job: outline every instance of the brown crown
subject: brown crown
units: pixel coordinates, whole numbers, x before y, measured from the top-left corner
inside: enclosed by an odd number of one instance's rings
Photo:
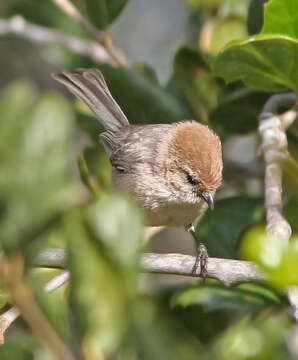
[[[205,191],[211,191],[216,189],[221,184],[222,176],[222,151],[220,139],[208,126],[192,121],[187,121],[179,124],[172,142],[179,164],[184,164],[194,172]]]

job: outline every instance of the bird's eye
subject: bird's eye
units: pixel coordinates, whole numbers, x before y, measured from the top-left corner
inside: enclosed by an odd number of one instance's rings
[[[198,182],[194,177],[189,174],[187,176],[187,180],[190,184],[195,185],[199,184],[198,183]]]
[[[125,168],[122,166],[118,164],[113,164],[113,167],[120,173],[125,173]]]

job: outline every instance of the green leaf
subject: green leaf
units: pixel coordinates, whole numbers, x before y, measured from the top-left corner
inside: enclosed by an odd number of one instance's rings
[[[295,0],[270,0],[265,6],[265,12],[264,25],[262,31],[263,34],[281,34],[286,35],[295,39],[298,39],[298,2]]]
[[[88,221],[98,238],[105,246],[108,255],[118,266],[122,266],[123,270],[128,269],[133,269],[134,273],[137,266],[140,253],[140,243],[142,228],[142,220],[140,211],[135,204],[125,197],[118,195],[113,195],[102,199],[88,208],[87,215]]]
[[[255,90],[244,88],[243,86],[227,93],[223,99],[219,100],[219,104],[211,113],[209,117],[209,121],[213,129],[220,134],[245,134],[256,130],[258,125],[258,116],[263,107],[265,102],[268,98],[268,94],[266,93],[254,91]]]
[[[136,301],[131,304],[131,308],[130,321],[132,325],[132,331],[130,335],[130,340],[133,345],[135,356],[131,356],[126,359],[128,359],[157,360],[164,359],[179,360],[184,359],[193,360],[197,360],[198,353],[203,349],[197,339],[190,335],[185,329],[182,322],[175,323],[173,317],[172,311],[163,308],[153,299],[147,296],[145,297],[139,297]]]
[[[246,25],[244,20],[241,16],[231,15],[217,21],[212,31],[210,49],[213,54],[217,54],[222,47],[230,41],[239,38],[247,36]]]
[[[88,134],[90,138],[95,144],[99,144],[99,134],[104,131],[104,128],[100,122],[94,115],[90,109],[88,108],[86,104],[79,100],[75,100],[76,117],[76,121],[79,128],[83,131]]]
[[[67,320],[68,308],[66,300],[65,292],[67,285],[64,285],[54,291],[50,293],[45,292],[44,288],[45,284],[56,276],[60,275],[62,271],[55,269],[35,269],[30,269],[29,276],[29,282],[34,292],[35,298],[47,318],[52,325],[63,339],[69,341],[69,330]]]
[[[232,41],[221,51],[214,63],[214,71],[217,76],[221,76],[228,82],[234,81],[240,79],[248,86],[259,90],[273,92],[281,92],[290,89],[298,92],[298,60],[297,56],[298,50],[298,40],[284,35],[269,35],[262,34],[242,40]]]
[[[0,110],[2,115],[0,125],[0,197],[4,205],[2,215],[0,219],[1,233],[1,244],[8,250],[24,241],[64,209],[72,204],[76,200],[71,183],[70,141],[72,137],[73,117],[69,104],[60,96],[53,94],[46,94],[40,97],[37,102],[32,103],[32,98],[36,97],[36,93],[22,83],[12,85],[3,96],[0,106]]]
[[[89,147],[82,150],[78,159],[78,163],[81,177],[82,180],[89,189],[94,195],[98,195],[111,190],[111,165],[103,146],[98,146],[96,147]]]
[[[111,354],[117,347],[125,333],[126,327],[126,294],[122,274],[116,270],[116,268],[105,256],[84,225],[79,213],[72,213],[66,220],[66,224],[68,231],[68,235],[69,267],[72,275],[69,298],[71,308],[73,312],[73,319],[84,357],[93,359],[100,358],[105,352],[105,355]]]
[[[208,113],[216,104],[216,97],[217,87],[206,60],[198,50],[187,46],[182,46],[175,55],[174,64],[174,73],[175,79],[181,92],[185,98],[192,111],[193,117],[198,120],[204,122],[208,122]]]
[[[208,249],[209,256],[228,258],[235,258],[237,254],[237,245],[240,234],[247,226],[263,221],[264,215],[263,204],[261,200],[244,196],[240,196],[223,199],[216,201],[214,211],[207,211],[197,226],[196,232]]]
[[[272,92],[279,92],[291,89],[298,92],[298,59],[297,55],[298,51],[298,2],[294,0],[271,0],[265,7],[264,25],[261,34],[241,40],[233,41],[227,44],[221,52],[214,63],[214,68],[215,74],[222,77],[228,82],[240,79],[248,86],[261,90]]]
[[[182,120],[183,119],[182,110],[175,98],[170,95],[160,86],[154,83],[143,76],[133,71],[119,68],[115,68],[106,64],[98,66],[103,73],[109,88],[114,98],[119,104],[131,123],[169,123]]]
[[[247,19],[247,27],[249,35],[258,34],[261,30],[263,26],[264,18],[264,4],[266,4],[268,0],[251,0],[249,7]]]
[[[128,0],[85,0],[86,9],[88,14],[89,18],[92,22],[98,29],[103,30],[107,28],[117,17],[121,12],[125,6]]]
[[[240,285],[236,288],[228,288],[213,281],[208,280],[208,284],[202,285],[198,285],[198,283],[190,284],[181,289],[176,292],[171,300],[171,306],[181,306],[185,307],[193,305],[197,305],[202,306],[205,311],[210,312],[220,310],[227,310],[238,311],[243,313],[262,310],[268,306],[277,305],[281,303],[280,299],[271,291],[260,285],[250,284],[246,284]]]
[[[154,84],[158,85],[158,78],[153,68],[148,65],[144,63],[136,63],[132,64],[132,67],[135,72],[141,75],[149,80]]]
[[[268,313],[264,312],[263,316],[255,318],[247,316],[231,324],[225,331],[220,334],[206,351],[200,354],[202,359],[228,360],[251,359],[259,360],[263,359],[278,360],[288,360],[292,358],[290,354],[284,334],[290,331],[290,319],[285,313],[277,314]]]
[[[285,290],[290,286],[298,284],[298,240],[294,238],[288,244],[283,240],[279,238],[270,236],[266,234],[264,227],[256,226],[246,232],[243,238],[242,251],[245,258],[257,262],[268,275],[268,282],[272,285],[280,289]]]

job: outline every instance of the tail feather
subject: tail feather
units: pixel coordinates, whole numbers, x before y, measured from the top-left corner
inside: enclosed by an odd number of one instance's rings
[[[129,125],[128,120],[112,96],[100,71],[96,69],[76,69],[73,71],[65,71],[59,74],[52,74],[53,78],[66,86],[73,94],[86,103],[99,120],[103,123],[105,129],[114,132],[118,132],[121,128]]]

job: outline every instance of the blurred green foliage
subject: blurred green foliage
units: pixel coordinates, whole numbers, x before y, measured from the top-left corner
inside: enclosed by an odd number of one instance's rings
[[[210,256],[247,259],[257,262],[269,278],[264,284],[244,284],[228,289],[215,280],[199,281],[160,287],[155,280],[140,273],[139,263],[143,248],[141,242],[144,215],[131,200],[111,188],[111,167],[98,136],[103,128],[82,103],[70,97],[65,97],[50,79],[50,72],[62,67],[93,66],[101,70],[113,95],[132,123],[168,123],[188,118],[207,123],[221,135],[224,149],[239,135],[254,138],[257,132],[257,117],[269,96],[278,91],[298,89],[297,43],[298,27],[298,1],[289,0],[263,0],[186,0],[189,17],[187,42],[178,42],[171,75],[166,86],[159,82],[156,69],[151,66],[151,61],[132,63],[129,69],[103,64],[95,64],[91,59],[73,54],[61,46],[33,47],[29,68],[37,71],[5,85],[0,91],[0,259],[16,252],[21,253],[25,262],[25,280],[49,322],[78,359],[121,359],[125,360],[196,359],[292,359],[287,343],[293,324],[288,312],[287,287],[298,284],[298,240],[297,167],[298,142],[297,122],[289,128],[289,151],[292,157],[285,165],[284,212],[294,231],[289,245],[266,235],[262,185],[263,173],[257,160],[252,163],[232,161],[230,153],[224,153],[226,176],[213,212],[206,212],[195,231],[206,245]],[[0,9],[8,17],[19,14],[31,22],[90,41],[81,27],[63,13],[50,0],[11,0]],[[23,320],[19,319],[7,332],[5,345],[0,350],[0,360],[53,360],[53,356],[32,334]],[[72,278],[70,283],[49,294],[43,290],[45,284],[62,270],[32,268],[36,254],[49,246],[68,249],[68,264]],[[108,29],[132,0],[71,0],[98,29]],[[3,50],[0,72],[7,78],[7,69],[20,66],[23,50],[28,45],[25,41],[19,51],[16,40],[9,36],[6,41],[13,57]],[[0,306],[2,313],[10,307],[10,291],[1,283],[0,292]],[[40,76],[39,60],[42,64],[42,82]],[[241,149],[243,157],[247,149]]]
[[[292,240],[288,245],[284,240],[266,235],[264,227],[255,226],[245,233],[243,241],[243,254],[245,258],[259,263],[269,276],[268,281],[270,284],[285,291],[290,286],[298,284],[298,245],[297,236],[294,235]]]

